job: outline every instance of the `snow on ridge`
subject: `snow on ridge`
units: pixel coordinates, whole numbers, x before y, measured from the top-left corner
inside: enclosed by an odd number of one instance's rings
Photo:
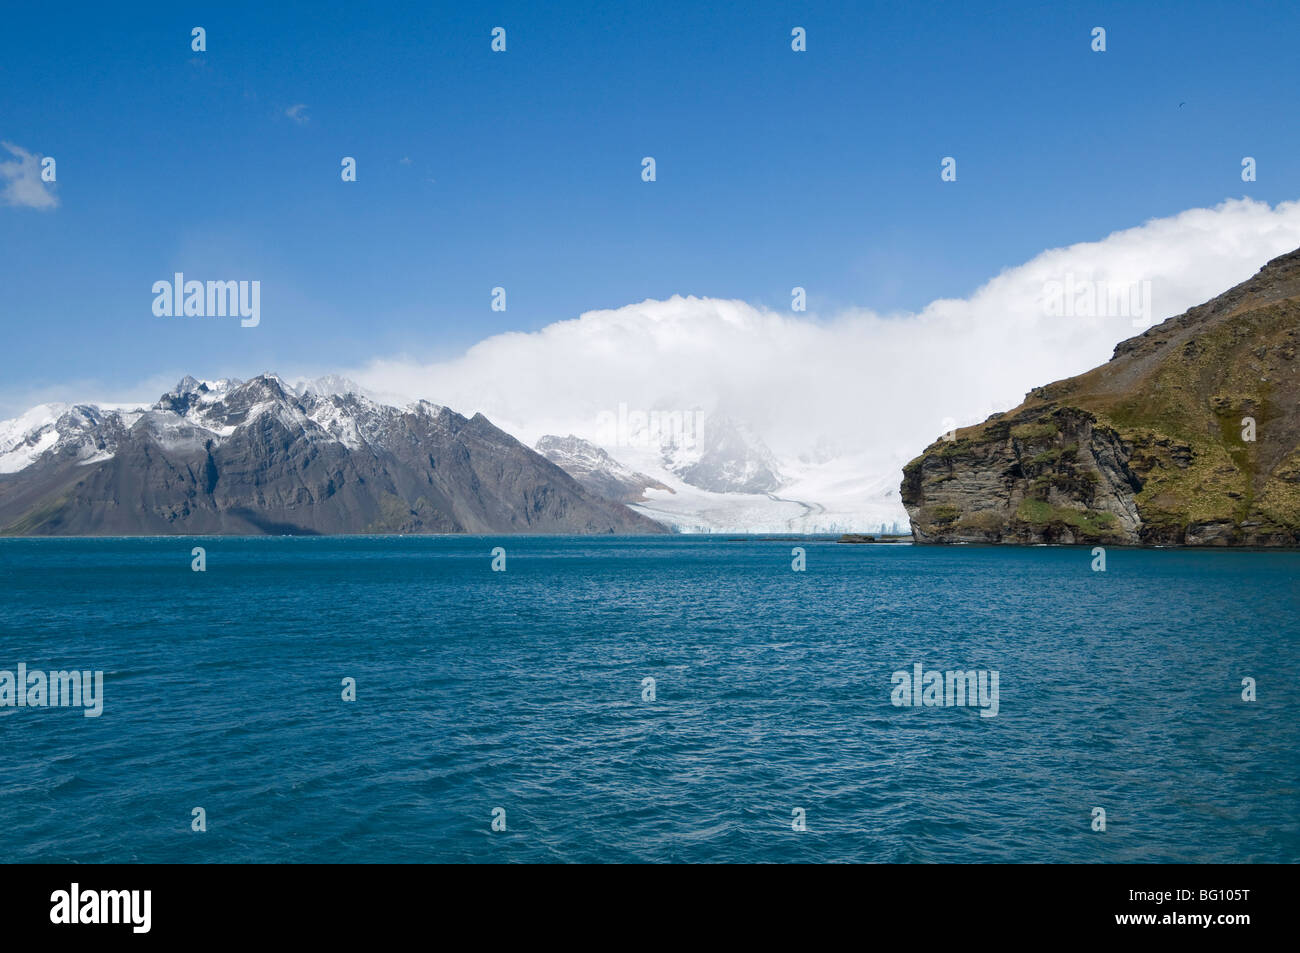
[[[382,446],[396,418],[407,413],[437,418],[443,408],[426,400],[414,401],[403,407],[383,402],[345,377],[328,375],[293,386],[272,371],[244,380],[238,378],[198,379],[187,374],[154,403],[49,403],[38,405],[12,419],[0,421],[0,475],[24,470],[52,450],[74,457],[83,466],[113,457],[122,433],[143,425],[152,439],[168,450],[200,450],[208,440],[222,443],[246,425],[268,413],[274,413],[281,424],[311,440],[335,441],[354,452],[367,445]]]
[[[358,450],[365,442],[355,418],[331,400],[321,399],[309,408],[308,416],[314,423],[341,443],[350,450]]]
[[[10,452],[30,434],[45,426],[52,426],[73,405],[62,403],[46,403],[35,406],[19,416],[0,422],[0,454],[6,454]]]
[[[448,408],[442,405],[434,403],[425,399],[421,399],[405,404],[402,409],[409,413],[431,417],[436,417]]]
[[[0,455],[0,473],[10,473],[17,472],[29,466],[39,457],[54,446],[59,441],[59,433],[51,424],[38,431],[39,435],[34,442],[22,444],[9,451]]]
[[[293,389],[299,395],[313,395],[324,398],[353,395],[370,398],[370,393],[355,382],[350,379],[337,374],[326,374],[311,380],[299,380]]]
[[[205,380],[198,382],[208,390],[199,393],[199,403],[216,403],[223,399],[233,390],[240,386],[243,382],[236,378],[223,378],[215,380]]]

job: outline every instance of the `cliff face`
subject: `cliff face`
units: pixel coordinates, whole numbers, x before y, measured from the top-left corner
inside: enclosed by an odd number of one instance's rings
[[[78,405],[26,432],[14,431],[0,446],[0,535],[90,535],[410,533],[661,533],[662,526],[622,505],[595,497],[559,468],[476,414],[472,419],[423,401],[405,408],[390,407],[353,393],[327,395],[296,391],[272,375],[243,382],[222,381],[211,387],[189,378],[151,407],[120,410]]]
[[[1019,407],[936,442],[905,467],[901,492],[918,543],[1098,543],[1102,544],[1300,546],[1300,374],[1295,356],[1300,337],[1300,249],[1269,262],[1256,276],[1216,298],[1118,345],[1110,362],[1087,373],[1034,390]]]

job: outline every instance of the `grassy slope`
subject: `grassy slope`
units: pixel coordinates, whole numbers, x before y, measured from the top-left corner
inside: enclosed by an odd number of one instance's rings
[[[1026,421],[1011,428],[1010,435],[1033,444],[1038,437],[1050,443],[1051,415],[1060,408],[1077,408],[1095,415],[1098,427],[1113,428],[1131,451],[1129,465],[1144,483],[1136,500],[1145,530],[1164,540],[1179,536],[1188,526],[1224,522],[1249,525],[1257,533],[1300,531],[1300,374],[1295,357],[1300,329],[1300,250],[1273,261],[1250,281],[1120,346],[1113,360],[1085,374],[1034,391],[1018,409],[957,433],[957,444],[935,444],[907,470],[931,454],[956,455],[972,444],[1007,438],[1007,420]],[[1022,503],[1015,517],[1034,526],[1063,522],[1091,533],[1106,529],[1106,514],[1066,509],[1031,499]],[[1243,440],[1242,419],[1248,415],[1256,421],[1256,441]],[[1053,465],[1049,449],[1038,462]]]

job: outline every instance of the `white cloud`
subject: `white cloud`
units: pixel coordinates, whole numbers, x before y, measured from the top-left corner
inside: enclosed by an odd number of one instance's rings
[[[5,141],[0,143],[16,159],[0,163],[0,204],[41,209],[57,208],[58,199],[51,188],[41,177],[41,156],[30,152],[10,142]]]
[[[303,125],[309,123],[309,117],[305,114],[309,106],[300,103],[291,106],[285,110],[285,115],[296,123]]]
[[[1149,281],[1156,322],[1215,296],[1247,278],[1272,257],[1300,247],[1300,201],[1277,205],[1242,199],[1149,222],[1096,241],[1050,250],[989,280],[968,298],[936,300],[916,314],[882,315],[866,309],[819,317],[760,309],[741,301],[682,297],[590,312],[531,333],[506,333],[487,338],[456,359],[426,364],[398,358],[374,360],[345,373],[375,392],[430,399],[468,414],[478,411],[528,443],[545,433],[598,436],[597,416],[624,403],[631,409],[722,411],[748,422],[780,455],[791,456],[827,448],[866,456],[864,481],[895,470],[945,430],[945,417],[965,426],[1018,403],[1031,388],[1082,372],[1107,360],[1117,342],[1138,333],[1129,317],[1052,317],[1044,307],[1045,284],[1066,279],[1118,284]]]

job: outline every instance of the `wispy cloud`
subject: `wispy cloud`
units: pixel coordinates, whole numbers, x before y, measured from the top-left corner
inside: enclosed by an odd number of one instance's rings
[[[5,140],[0,143],[16,159],[0,162],[0,204],[41,209],[50,209],[58,206],[58,200],[50,184],[41,179],[41,156]]]
[[[309,122],[309,117],[306,115],[307,105],[299,103],[291,106],[285,110],[285,115],[297,124],[304,125]]]

